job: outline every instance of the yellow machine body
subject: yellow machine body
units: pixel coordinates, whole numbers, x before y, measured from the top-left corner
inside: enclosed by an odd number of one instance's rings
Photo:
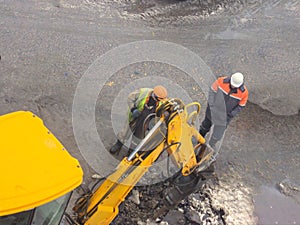
[[[10,215],[24,211],[33,209],[58,198],[71,191],[82,183],[83,172],[78,161],[70,155],[62,145],[48,129],[44,126],[43,121],[31,112],[20,111],[0,116],[0,149],[1,153],[0,162],[1,179],[0,192],[0,216]]]

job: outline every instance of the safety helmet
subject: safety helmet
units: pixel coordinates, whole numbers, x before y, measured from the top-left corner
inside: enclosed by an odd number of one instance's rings
[[[160,85],[156,86],[155,86],[153,90],[154,95],[161,99],[165,99],[167,96],[167,92],[166,88]]]
[[[237,88],[241,86],[243,84],[244,80],[243,74],[239,72],[238,72],[236,73],[235,73],[231,76],[230,83],[232,86]]]

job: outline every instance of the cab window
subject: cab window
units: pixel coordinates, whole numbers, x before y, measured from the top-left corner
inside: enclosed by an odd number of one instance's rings
[[[10,215],[6,216],[1,216],[0,219],[0,224],[3,225],[27,225],[29,224],[32,217],[33,210],[28,210],[30,211],[26,211]]]
[[[69,193],[53,201],[41,206],[37,208],[36,208],[33,219],[31,224],[34,225],[50,225],[48,224],[55,225],[59,225],[63,215],[68,203],[71,193]]]

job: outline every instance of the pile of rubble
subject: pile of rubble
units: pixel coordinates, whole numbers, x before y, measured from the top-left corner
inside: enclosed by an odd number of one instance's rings
[[[164,182],[149,186],[136,187],[131,194],[122,205],[119,214],[113,222],[114,225],[128,224],[148,225],[157,224],[164,225],[168,224],[173,225],[189,225],[206,224],[204,225],[246,224],[253,225],[257,223],[257,219],[253,216],[254,208],[251,196],[251,190],[243,185],[241,182],[221,181],[216,178],[208,181],[197,191],[180,202],[176,208],[169,210],[162,214],[157,218],[153,218],[153,215],[157,215],[158,210],[163,207],[162,202],[164,191],[168,188],[169,184],[168,182]]]

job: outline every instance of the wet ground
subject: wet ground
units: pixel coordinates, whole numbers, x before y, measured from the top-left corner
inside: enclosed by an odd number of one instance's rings
[[[162,40],[179,44],[198,54],[212,70],[215,75],[228,74],[239,70],[246,74],[246,83],[250,91],[249,102],[246,109],[232,122],[226,133],[217,164],[218,181],[209,183],[199,192],[191,196],[180,204],[179,208],[170,212],[163,220],[175,224],[299,224],[300,199],[299,182],[300,157],[299,74],[299,55],[300,7],[297,1],[174,1],[168,0],[130,1],[120,0],[90,1],[64,0],[42,1],[0,1],[0,113],[4,114],[15,110],[30,110],[37,114],[61,141],[74,157],[79,159],[85,172],[85,183],[92,182],[91,175],[98,171],[89,166],[77,146],[72,127],[72,106],[77,84],[82,76],[98,56],[122,44],[134,41],[147,40]],[[102,90],[97,101],[96,118],[98,131],[105,146],[109,146],[115,141],[111,118],[112,101],[118,94],[121,88],[140,77],[161,76],[170,80],[184,89],[193,100],[198,100],[205,108],[205,100],[202,91],[188,75],[178,69],[162,63],[147,62],[130,65],[116,73]],[[162,184],[153,191],[145,187],[137,188],[141,201],[147,202],[138,205],[130,200],[126,201],[125,215],[121,213],[115,222],[121,224],[145,224],[149,209],[156,206],[158,193],[166,184]],[[173,89],[172,95],[176,95],[177,91]],[[167,83],[171,87],[175,84]]]

